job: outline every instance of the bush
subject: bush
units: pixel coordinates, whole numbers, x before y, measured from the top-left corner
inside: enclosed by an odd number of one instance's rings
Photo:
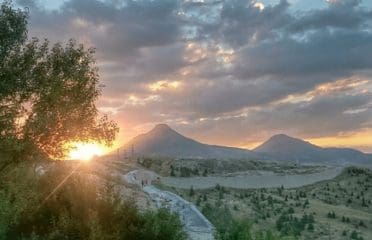
[[[195,193],[193,186],[191,186],[189,192],[189,196],[192,197],[196,194]]]
[[[68,239],[106,240],[125,239],[139,239],[143,240],[152,239],[186,239],[181,223],[177,215],[172,214],[163,208],[157,211],[139,211],[134,202],[123,198],[116,186],[110,183],[103,184],[104,180],[90,177],[91,175],[79,171],[74,174],[45,202],[45,197],[75,168],[68,164],[59,164],[41,177],[33,174],[29,167],[16,168],[11,175],[0,176],[0,239],[28,240],[43,239],[49,240]]]
[[[227,229],[223,232],[219,232],[217,235],[217,239],[222,240],[276,240],[280,238],[269,231],[260,231],[254,232],[249,221],[245,219],[239,220],[234,219],[230,223],[230,224]]]

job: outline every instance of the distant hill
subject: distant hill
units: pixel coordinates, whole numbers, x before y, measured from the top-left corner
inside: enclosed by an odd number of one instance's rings
[[[172,129],[167,124],[158,124],[153,129],[146,133],[139,135],[120,148],[121,149],[126,149],[129,153],[133,147],[136,156],[154,156],[180,158],[223,159],[269,160],[283,162],[295,162],[299,164],[323,164],[346,165],[372,165],[372,154],[368,154],[349,148],[323,148],[310,143],[301,139],[294,138],[283,134],[275,135],[259,146],[252,150],[204,144],[184,136]]]
[[[230,147],[226,147],[204,144],[184,136],[175,131],[165,124],[160,124],[155,126],[152,130],[144,134],[142,134],[134,138],[122,147],[120,149],[126,149],[129,151],[133,146],[135,154],[139,156],[163,156],[179,158],[205,158],[228,159],[260,159],[262,155],[248,150]]]
[[[303,140],[291,137],[284,134],[279,134],[273,136],[265,142],[258,146],[253,151],[260,153],[266,154],[273,159],[285,161],[295,161],[301,164],[314,163],[322,163],[348,165],[353,164],[372,165],[372,155],[348,148],[323,148],[310,143]]]

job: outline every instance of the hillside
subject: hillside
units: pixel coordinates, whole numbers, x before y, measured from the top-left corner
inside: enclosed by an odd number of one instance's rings
[[[234,228],[240,222],[248,221],[255,231],[264,230],[283,237],[279,239],[297,239],[301,240],[314,239],[320,240],[331,239],[349,240],[354,239],[372,239],[372,184],[372,174],[371,170],[360,168],[351,167],[344,170],[342,174],[333,179],[297,188],[276,188],[244,189],[228,188],[218,185],[216,187],[202,190],[194,188],[190,189],[168,188],[168,190],[183,196],[189,201],[195,204],[201,211],[214,225],[218,232],[225,233],[229,227]],[[231,226],[233,222],[235,226]]]
[[[135,156],[144,157],[161,157],[207,159],[235,159],[258,160],[266,160],[284,162],[295,162],[299,164],[321,164],[344,165],[372,165],[372,155],[364,153],[354,149],[346,148],[323,148],[310,143],[301,139],[291,137],[284,134],[275,135],[254,149],[250,150],[231,147],[220,146],[204,144],[182,135],[165,124],[158,124],[153,129],[146,133],[137,136],[120,148],[121,151],[131,152],[133,147]]]
[[[269,155],[273,159],[285,161],[295,161],[302,164],[313,163],[322,163],[342,165],[349,165],[353,164],[364,165],[372,164],[372,156],[356,150],[348,148],[323,148],[300,139],[294,138],[283,134],[279,134],[273,136],[265,142],[254,149],[253,151]]]
[[[149,132],[140,135],[134,138],[122,147],[120,149],[127,150],[134,149],[135,155],[140,156],[163,156],[179,158],[205,158],[228,159],[238,159],[242,158],[249,159],[259,159],[261,155],[248,150],[236,148],[219,146],[204,144],[184,136],[175,131],[165,124],[159,124]]]

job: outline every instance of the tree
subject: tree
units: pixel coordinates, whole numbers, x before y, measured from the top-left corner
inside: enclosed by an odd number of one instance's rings
[[[192,197],[196,194],[195,193],[193,186],[190,187],[189,196]]]
[[[82,174],[74,174],[69,178],[68,183],[55,192],[55,196],[44,202],[45,196],[44,192],[49,192],[69,174],[73,166],[62,162],[54,165],[42,176],[35,177],[34,173],[29,171],[29,164],[21,163],[11,171],[2,172],[2,177],[6,177],[10,181],[1,181],[0,196],[0,239],[23,239],[27,240],[44,239],[74,239],[105,240],[112,239],[149,240],[182,240],[186,239],[179,216],[164,209],[154,210],[139,209],[134,201],[123,197],[120,191],[120,186],[111,182],[97,185],[95,180],[87,177]]]
[[[175,176],[174,167],[175,166],[171,165],[170,168],[171,169],[170,176]]]
[[[207,200],[207,195],[205,193],[203,196],[203,201],[207,201],[208,199]]]
[[[359,226],[362,227],[366,227],[365,223],[361,220],[359,222]]]
[[[118,129],[116,124],[108,119],[106,115],[100,115],[95,103],[101,93],[102,87],[99,83],[98,69],[95,65],[94,52],[92,48],[87,49],[82,45],[71,39],[66,45],[58,43],[50,47],[50,43],[46,40],[42,42],[35,38],[27,40],[27,12],[14,9],[7,1],[1,5],[0,14],[0,131],[0,149],[9,152],[12,156],[12,161],[19,160],[27,155],[31,156],[36,153],[53,158],[62,158],[71,146],[67,143],[75,141],[96,141],[110,145],[115,138]]]
[[[306,228],[310,231],[314,231],[314,227],[312,223],[309,223],[308,228]]]
[[[350,236],[351,239],[358,239],[358,234],[354,229]]]

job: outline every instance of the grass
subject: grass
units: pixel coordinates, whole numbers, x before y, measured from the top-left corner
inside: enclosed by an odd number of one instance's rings
[[[190,196],[190,190],[167,188],[167,190],[174,191],[195,204],[221,232],[225,231],[226,222],[221,222],[221,218],[225,221],[244,220],[249,220],[254,231],[271,231],[285,238],[292,237],[300,239],[372,239],[372,171],[367,169],[353,168],[348,168],[339,176],[334,179],[295,189],[287,189],[277,188],[269,189],[247,190],[228,189],[217,186],[213,189],[201,190],[194,190]],[[297,229],[290,228],[288,233],[278,227],[278,223],[284,216],[289,218],[290,227],[299,225]],[[305,215],[314,217],[314,223],[309,227],[309,223],[302,224],[301,221]],[[334,212],[336,217],[331,218],[327,215]]]

